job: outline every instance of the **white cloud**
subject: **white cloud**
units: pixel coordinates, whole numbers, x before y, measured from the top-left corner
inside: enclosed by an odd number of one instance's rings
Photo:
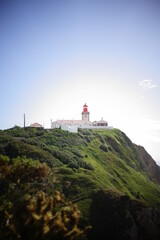
[[[152,80],[150,79],[146,80],[143,80],[139,81],[139,86],[145,89],[151,89],[156,87],[156,85],[152,83]]]

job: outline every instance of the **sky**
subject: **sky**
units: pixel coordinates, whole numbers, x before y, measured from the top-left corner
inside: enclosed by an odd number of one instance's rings
[[[23,126],[23,115],[26,114],[26,125],[36,122],[41,123],[45,128],[49,128],[51,122],[60,119],[81,119],[81,114],[84,103],[88,105],[91,121],[103,119],[108,121],[110,125],[123,131],[135,143],[143,146],[160,166],[160,13],[160,0],[47,0],[0,0],[0,129],[10,128],[16,125]]]

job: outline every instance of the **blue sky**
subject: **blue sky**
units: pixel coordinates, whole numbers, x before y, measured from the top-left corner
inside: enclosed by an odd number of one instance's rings
[[[83,104],[87,102],[91,115],[91,121],[98,120],[102,117],[110,122],[109,124],[119,128],[127,134],[133,142],[144,146],[156,161],[160,163],[160,66],[160,0],[114,0],[110,1],[94,0],[22,0],[0,0],[0,7],[0,129],[12,128],[15,124],[23,126],[23,114],[26,113],[26,121],[28,125],[34,122],[39,122],[46,127],[50,127],[50,119],[80,119]]]

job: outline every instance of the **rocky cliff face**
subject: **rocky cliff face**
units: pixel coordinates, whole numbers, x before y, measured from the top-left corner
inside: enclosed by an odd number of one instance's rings
[[[90,211],[91,224],[93,228],[91,233],[89,234],[88,238],[94,240],[100,239],[123,240],[160,240],[160,211],[152,207],[148,207],[138,201],[131,200],[126,196],[121,196],[116,193],[112,192],[107,192],[99,191],[94,195]]]
[[[160,184],[160,168],[149,154],[148,154],[144,148],[144,147],[136,145],[137,144],[134,144],[135,150],[136,148],[137,155],[137,159],[140,165],[142,171],[144,171],[149,178],[153,181],[154,181],[159,184]]]

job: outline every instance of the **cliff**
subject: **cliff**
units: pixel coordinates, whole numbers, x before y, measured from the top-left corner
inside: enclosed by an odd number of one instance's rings
[[[87,239],[101,239],[97,237],[102,233],[110,239],[130,239],[159,239],[160,230],[160,168],[143,147],[135,145],[124,133],[117,129],[109,130],[85,130],[81,129],[77,134],[66,132],[59,129],[46,130],[42,129],[30,128],[23,129],[18,127],[0,132],[0,214],[2,221],[2,225],[5,224],[3,210],[7,210],[12,203],[14,196],[17,191],[20,195],[29,194],[33,195],[38,191],[43,191],[48,195],[54,195],[57,189],[64,194],[67,200],[77,203],[82,215],[81,225],[84,226],[91,224],[93,228]],[[149,231],[150,223],[152,227]],[[119,235],[115,234],[116,230]]]
[[[160,183],[160,168],[153,159],[146,151],[144,148],[145,147],[139,146],[134,144],[137,154],[137,160],[140,164],[140,166],[143,172],[145,172],[150,179],[158,183],[159,185]]]

